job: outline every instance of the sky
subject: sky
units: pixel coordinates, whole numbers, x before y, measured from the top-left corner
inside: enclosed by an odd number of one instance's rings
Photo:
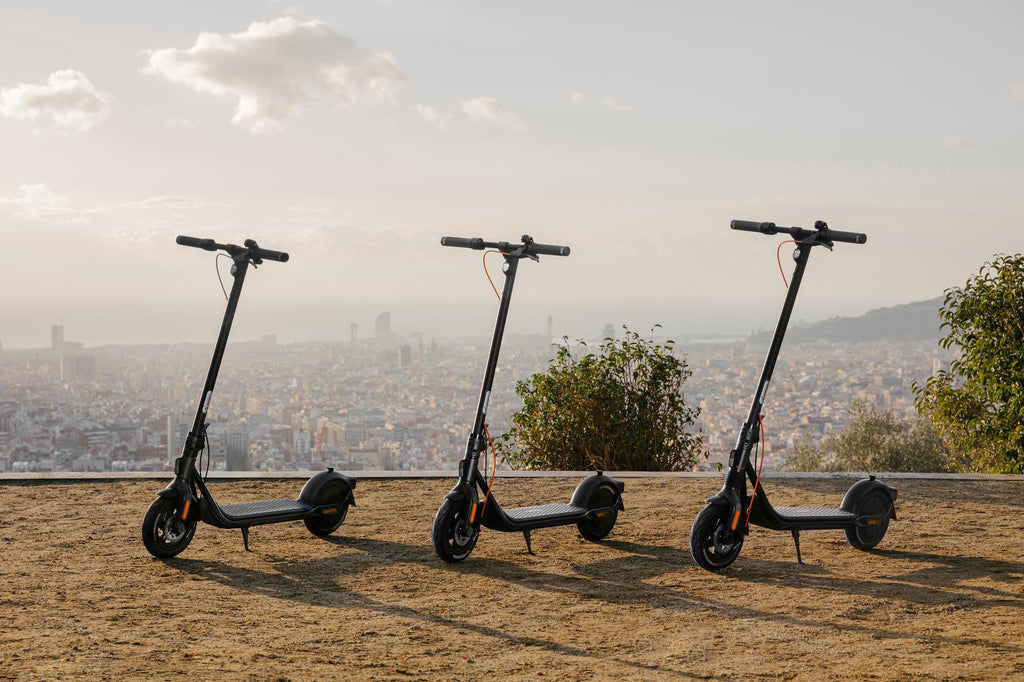
[[[570,245],[573,254],[523,264],[516,285],[509,331],[545,334],[549,315],[555,335],[591,336],[608,323],[644,330],[658,323],[674,335],[734,334],[773,324],[785,292],[776,261],[777,238],[728,230],[733,218],[811,227],[820,218],[833,228],[868,233],[868,244],[814,252],[794,317],[810,321],[936,297],[965,281],[995,254],[1024,249],[1024,6],[1017,2],[808,2],[337,0],[326,2],[235,1],[158,3],[41,1],[0,4],[0,233],[6,257],[0,272],[0,343],[5,348],[49,346],[51,324],[64,324],[66,338],[89,345],[212,340],[223,305],[213,254],[174,245],[177,233],[238,243],[247,238],[292,255],[287,264],[269,263],[247,278],[234,338],[276,333],[280,341],[347,340],[351,322],[370,336],[377,312],[390,311],[394,332],[432,335],[489,333],[496,303],[476,252],[439,246],[442,235],[513,241],[528,233],[539,242]]]

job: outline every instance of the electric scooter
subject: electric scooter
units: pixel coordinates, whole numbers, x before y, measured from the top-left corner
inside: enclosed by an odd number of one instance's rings
[[[142,540],[147,550],[157,558],[170,558],[182,552],[192,540],[198,520],[218,528],[241,528],[245,550],[249,552],[249,527],[302,519],[311,534],[322,537],[329,535],[344,522],[350,504],[354,504],[355,479],[341,474],[330,468],[308,479],[297,499],[280,499],[224,505],[217,504],[196,464],[207,444],[207,414],[245,277],[250,264],[255,268],[266,259],[285,263],[289,258],[287,253],[260,248],[254,240],[246,239],[243,246],[216,243],[212,240],[178,235],[176,242],[181,245],[226,253],[232,260],[231,274],[234,279],[210,366],[191,429],[185,440],[181,456],[175,460],[173,481],[157,494],[142,522]]]
[[[856,482],[846,493],[839,508],[813,507],[773,507],[759,482],[760,474],[751,464],[751,453],[756,449],[761,433],[762,408],[810,253],[815,246],[823,246],[831,251],[835,242],[862,244],[868,239],[865,234],[831,230],[824,221],[816,221],[814,230],[797,227],[778,227],[774,223],[733,220],[730,227],[735,230],[758,232],[768,235],[789,234],[796,245],[793,255],[795,267],[779,321],[766,357],[746,422],[742,426],[735,447],[730,453],[728,470],[722,490],[707,500],[707,505],[694,520],[690,534],[691,554],[698,565],[707,570],[716,571],[731,565],[738,556],[750,523],[778,531],[790,531],[795,542],[798,562],[802,564],[799,537],[801,530],[843,529],[848,542],[856,548],[866,550],[878,544],[886,533],[890,520],[895,520],[896,490],[877,481],[874,476]],[[753,496],[747,494],[747,479],[753,486]]]
[[[523,258],[539,260],[538,255],[569,256],[569,247],[535,243],[531,237],[523,235],[519,244],[506,242],[486,242],[480,238],[443,237],[442,246],[467,248],[476,250],[495,249],[505,258],[502,268],[505,278],[474,422],[464,457],[459,464],[459,478],[436,513],[432,530],[432,542],[439,557],[450,564],[466,559],[476,545],[481,526],[504,532],[523,532],[528,550],[532,554],[531,531],[535,529],[576,524],[579,533],[589,541],[600,541],[611,531],[623,506],[621,499],[624,484],[598,471],[578,484],[568,504],[550,504],[504,509],[499,504],[478,465],[480,454],[487,448],[486,415],[518,265]]]

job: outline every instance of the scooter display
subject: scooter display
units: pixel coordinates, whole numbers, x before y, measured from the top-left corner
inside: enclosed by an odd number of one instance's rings
[[[691,554],[698,565],[707,570],[716,571],[731,565],[739,555],[750,524],[780,531],[790,531],[795,542],[798,562],[803,563],[800,551],[799,534],[805,530],[842,529],[851,546],[865,550],[876,546],[886,533],[890,520],[895,520],[896,490],[877,481],[873,475],[856,482],[846,493],[839,508],[817,507],[772,507],[760,481],[760,469],[751,466],[751,453],[756,450],[762,429],[762,409],[811,250],[818,245],[831,250],[835,242],[858,244],[866,243],[866,234],[831,230],[824,221],[816,221],[814,229],[777,226],[773,223],[733,220],[730,227],[735,230],[758,232],[766,235],[787,234],[796,245],[793,255],[795,266],[782,311],[767,354],[747,418],[740,431],[735,447],[731,452],[724,484],[720,492],[707,500],[707,504],[694,520],[690,534]],[[747,493],[747,480],[753,485],[753,495]]]
[[[432,527],[432,542],[439,557],[450,564],[465,560],[476,545],[481,526],[504,532],[523,532],[528,551],[532,554],[531,531],[535,529],[574,524],[583,537],[591,541],[600,541],[612,530],[622,506],[623,483],[598,471],[578,484],[568,504],[549,504],[503,509],[492,492],[492,486],[478,468],[481,453],[486,451],[488,441],[486,419],[499,354],[519,262],[525,258],[537,261],[540,255],[569,256],[569,247],[535,243],[531,237],[523,235],[520,243],[487,242],[480,238],[443,237],[442,246],[479,250],[496,249],[504,258],[502,268],[505,278],[474,421],[464,457],[459,464],[459,479],[438,510]]]
[[[176,242],[181,245],[212,251],[223,251],[231,258],[233,282],[213,355],[192,426],[184,442],[182,453],[175,461],[173,480],[149,507],[142,524],[142,540],[147,550],[157,558],[169,558],[181,553],[191,543],[199,520],[215,527],[241,529],[245,550],[249,552],[249,530],[251,526],[302,520],[313,535],[324,537],[335,531],[344,521],[350,505],[354,503],[355,479],[341,474],[330,468],[315,475],[306,482],[297,499],[279,499],[222,505],[215,500],[196,465],[207,445],[207,414],[246,274],[250,265],[255,268],[266,260],[286,262],[289,254],[261,248],[251,239],[245,240],[243,246],[216,243],[213,239],[178,236]]]

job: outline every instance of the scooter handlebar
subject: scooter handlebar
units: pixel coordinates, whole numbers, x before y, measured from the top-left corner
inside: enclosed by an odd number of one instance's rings
[[[509,253],[520,248],[523,255],[540,255],[569,256],[571,247],[557,245],[541,244],[526,240],[521,243],[509,242],[488,242],[480,238],[470,238],[445,236],[441,240],[441,246],[468,248],[478,250],[489,248],[496,249],[504,253]],[[524,240],[530,238],[524,236]]]
[[[180,235],[176,237],[176,244],[192,247],[199,248],[209,251],[216,251],[218,246],[213,239],[206,239]]]
[[[253,240],[246,240],[245,245],[241,246],[230,244],[220,244],[211,239],[178,235],[175,240],[177,244],[212,251],[222,250],[234,257],[247,252],[249,256],[257,261],[270,260],[286,263],[289,259],[289,253],[260,248]]]
[[[810,229],[798,227],[780,227],[771,222],[759,222],[743,220],[733,220],[730,225],[732,229],[736,230],[758,232],[768,235],[773,235],[778,233],[789,234],[799,241],[815,234],[828,241],[858,244],[864,244],[867,240],[867,234],[835,230],[825,227],[821,229]]]
[[[289,255],[287,252],[283,252],[260,248],[249,249],[251,254],[254,257],[266,260],[271,260],[281,262],[287,262],[289,259]]]

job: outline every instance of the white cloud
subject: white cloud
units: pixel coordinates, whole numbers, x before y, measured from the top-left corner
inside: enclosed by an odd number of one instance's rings
[[[51,74],[44,83],[36,84],[20,83],[13,87],[0,90],[0,114],[12,118],[47,122],[52,130],[59,133],[71,133],[84,132],[92,128],[107,115],[110,109],[110,95],[97,90],[83,73],[73,70],[61,70]]]
[[[508,128],[517,132],[525,132],[525,126],[515,113],[493,98],[482,97],[462,101],[461,106],[464,113],[472,119]]]
[[[430,106],[421,104],[415,104],[414,109],[419,116],[425,121],[437,129],[445,132],[449,130],[452,118],[451,114],[439,112]]]
[[[227,34],[202,33],[190,49],[169,48],[151,51],[146,72],[160,75],[199,91],[238,98],[233,123],[255,133],[283,128],[287,120],[313,101],[324,99],[343,104],[372,104],[393,100],[406,78],[388,53],[370,51],[358,46],[350,39],[334,32],[323,21],[302,22],[290,17],[282,17],[268,22],[254,22],[243,33]]]
[[[603,103],[604,107],[610,111],[618,112],[629,111],[629,106],[620,102],[613,97],[608,96]]]
[[[574,103],[578,103],[583,102],[586,98],[584,94],[579,92],[575,92],[570,95],[571,99]]]
[[[961,151],[965,151],[970,147],[970,143],[964,138],[960,136],[951,135],[943,138],[942,143],[945,148],[951,151],[959,152]]]

